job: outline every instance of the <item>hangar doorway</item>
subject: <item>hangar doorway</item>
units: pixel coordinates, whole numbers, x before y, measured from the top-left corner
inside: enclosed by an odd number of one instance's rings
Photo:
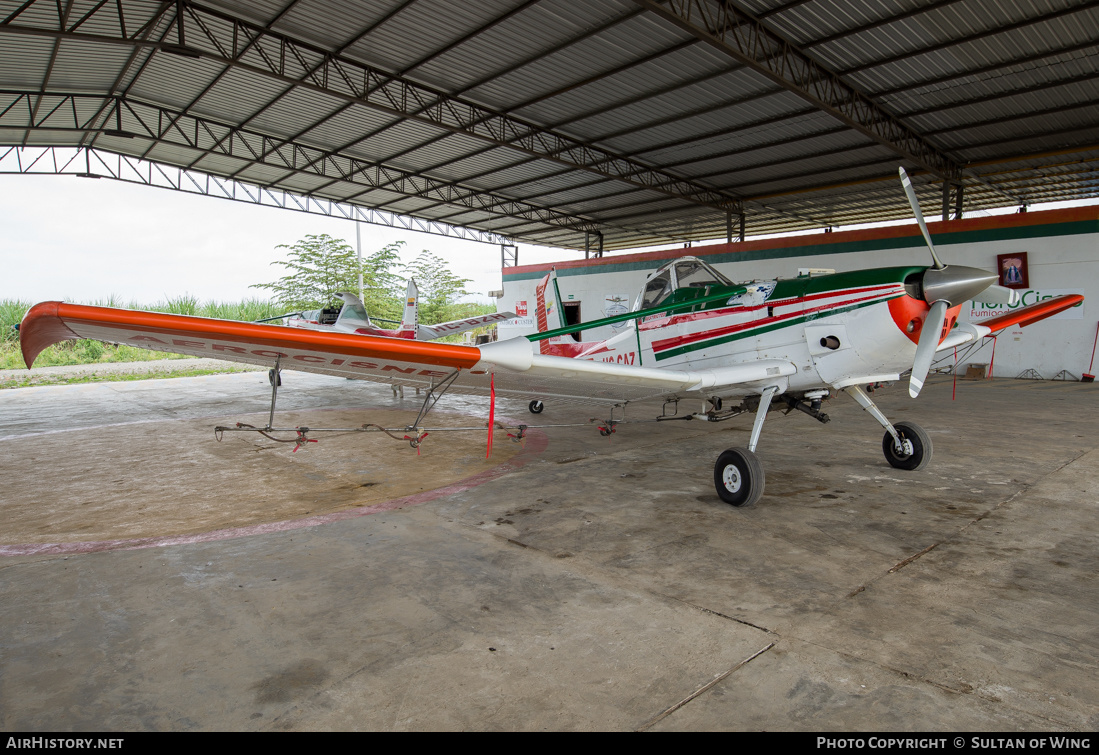
[[[565,302],[562,306],[562,311],[566,327],[582,323],[581,316],[581,302]],[[576,341],[582,341],[582,332],[578,331],[571,334],[571,337]]]

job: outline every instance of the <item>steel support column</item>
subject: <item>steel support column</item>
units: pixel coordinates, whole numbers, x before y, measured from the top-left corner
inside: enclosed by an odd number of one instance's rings
[[[585,259],[593,258],[601,258],[603,255],[603,235],[601,231],[589,231],[585,233]],[[594,235],[597,240],[597,246],[595,250],[592,249],[592,238]]]
[[[942,192],[942,219],[946,221],[951,219],[951,205],[954,204],[953,219],[958,220],[962,218],[962,213],[964,189],[964,185],[960,183],[950,182],[944,182]]]

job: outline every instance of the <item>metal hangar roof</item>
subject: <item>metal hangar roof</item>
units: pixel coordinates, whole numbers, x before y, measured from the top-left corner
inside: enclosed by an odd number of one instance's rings
[[[1,148],[78,147],[255,186],[489,232],[506,239],[564,247],[615,249],[824,227],[902,218],[910,214],[896,178],[898,164],[912,175],[925,205],[950,213],[1099,195],[1099,2],[1090,0],[884,0],[868,4],[837,0],[376,0],[0,0],[0,140]]]

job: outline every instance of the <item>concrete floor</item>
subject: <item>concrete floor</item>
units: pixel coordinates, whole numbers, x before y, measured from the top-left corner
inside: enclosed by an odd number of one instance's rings
[[[749,420],[625,425],[609,440],[591,428],[550,428],[490,474],[357,517],[353,499],[337,513],[284,525],[231,527],[216,533],[111,542],[111,526],[84,547],[79,514],[63,517],[30,545],[3,538],[0,561],[0,726],[8,730],[575,730],[1094,731],[1099,728],[1098,541],[1099,405],[1095,384],[1001,380],[952,384],[939,377],[913,402],[902,385],[874,394],[890,418],[920,422],[935,442],[935,459],[926,471],[902,474],[885,464],[879,426],[845,396],[828,402],[829,426],[799,414],[769,416],[759,450],[769,480],[763,501],[744,510],[722,505],[712,488],[712,465],[721,449],[746,444]],[[266,419],[266,375],[242,375],[0,391],[0,514],[14,510],[20,489],[67,490],[50,504],[62,512],[95,504],[110,481],[141,477],[142,492],[130,494],[133,516],[150,500],[183,504],[213,495],[226,509],[260,499],[275,509],[295,495],[319,500],[371,470],[306,463],[338,446],[371,461],[386,439],[374,436],[262,451],[251,441],[221,446],[216,468],[190,450],[214,447],[212,425]],[[409,409],[415,398],[395,399],[386,387],[292,373],[279,400],[302,423],[324,408]],[[432,436],[420,458],[408,446],[388,476],[417,485],[458,439]],[[584,421],[597,411],[549,404],[540,422]],[[480,415],[484,400],[456,398],[445,403],[450,410]],[[84,463],[83,485],[74,483],[56,448]],[[501,402],[498,412],[532,422],[523,402]],[[660,407],[638,406],[629,417],[650,418]]]

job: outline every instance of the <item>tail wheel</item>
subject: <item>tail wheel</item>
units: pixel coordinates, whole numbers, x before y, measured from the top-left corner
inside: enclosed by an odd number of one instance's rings
[[[718,458],[714,470],[715,487],[720,498],[725,502],[737,507],[755,504],[763,494],[765,483],[764,470],[757,456],[749,450],[736,448],[724,451]]]
[[[883,441],[883,451],[886,459],[894,468],[911,471],[922,469],[928,465],[932,458],[933,448],[931,438],[920,426],[910,422],[899,422],[894,424],[894,428],[900,436],[905,445],[903,451],[898,451],[892,435],[886,431]]]
[[[529,412],[533,414],[539,414],[544,410],[544,405],[542,401],[538,400],[534,400],[529,403],[528,408]]]

